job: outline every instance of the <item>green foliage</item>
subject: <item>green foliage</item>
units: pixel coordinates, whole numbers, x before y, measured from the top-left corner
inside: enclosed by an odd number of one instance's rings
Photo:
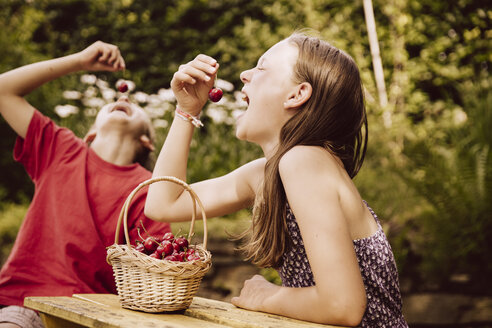
[[[405,147],[404,154],[408,162],[404,170],[399,171],[405,181],[429,203],[431,209],[416,220],[420,238],[414,241],[421,256],[421,273],[424,279],[435,282],[449,281],[453,274],[468,274],[478,290],[491,283],[484,279],[492,274],[491,254],[492,226],[492,162],[492,134],[490,130],[492,115],[490,106],[492,102],[491,79],[487,78],[474,83],[470,81],[456,86],[463,96],[464,106],[463,118],[454,127],[447,130],[441,140],[430,139],[409,141]]]
[[[27,205],[19,205],[12,203],[5,203],[0,208],[0,268],[7,258],[13,245],[15,239],[20,226],[27,210]]]

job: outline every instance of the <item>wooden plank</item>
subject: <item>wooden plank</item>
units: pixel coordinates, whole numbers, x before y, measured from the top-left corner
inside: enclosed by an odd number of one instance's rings
[[[68,327],[73,328],[84,328],[84,326],[76,324],[76,323],[65,320],[51,315],[40,313],[40,316],[43,322],[45,328],[64,328]]]
[[[292,319],[286,317],[259,312],[245,310],[236,307],[230,303],[198,297],[194,297],[191,307],[184,311],[184,315],[214,323],[222,324],[230,327],[247,328],[260,328],[269,327],[288,328],[295,327],[299,328],[308,327],[322,327],[327,328],[336,326],[323,325]],[[103,294],[75,294],[74,297],[86,300],[103,306],[120,307],[117,295]]]
[[[232,327],[243,328],[262,328],[266,327],[277,328],[283,328],[322,327],[324,328],[336,326],[323,325],[289,318],[272,314],[241,309],[229,303],[198,297],[194,297],[193,301],[190,307],[183,313],[188,316],[216,323],[227,324]]]
[[[92,299],[86,294],[70,297],[26,297],[24,303],[25,306],[57,318],[86,327],[111,328],[132,328],[136,327],[149,328],[163,327],[168,328],[202,328],[206,327],[217,328],[229,327],[221,324],[216,324],[180,314],[156,314],[146,313],[124,309],[120,305],[116,295],[110,295],[98,294],[97,299]]]

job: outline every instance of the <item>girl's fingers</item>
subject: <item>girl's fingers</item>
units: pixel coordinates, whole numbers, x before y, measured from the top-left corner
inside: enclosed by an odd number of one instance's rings
[[[210,75],[209,75],[201,69],[198,68],[191,65],[185,65],[180,71],[192,77],[197,80],[200,80],[205,82],[209,82],[211,79]]]
[[[180,70],[176,72],[173,77],[173,81],[175,81],[179,83],[185,83],[192,84],[192,85],[196,83],[196,81],[193,77],[188,74],[184,73],[184,72]]]
[[[197,61],[203,62],[212,66],[216,66],[214,65],[218,62],[215,59],[209,56],[203,54],[199,54],[195,59]]]
[[[217,72],[218,66],[217,62],[212,58],[207,56],[201,57],[203,55],[199,55],[196,59],[191,62],[190,63],[191,66],[197,69],[202,71],[209,76],[213,76]]]

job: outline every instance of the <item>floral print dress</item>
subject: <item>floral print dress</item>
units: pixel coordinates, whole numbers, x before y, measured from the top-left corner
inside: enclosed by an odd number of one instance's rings
[[[391,247],[385,235],[377,216],[371,208],[364,202],[373,216],[378,226],[377,232],[371,236],[353,241],[355,251],[366,292],[367,304],[365,313],[359,327],[408,327],[402,313],[402,303],[397,270]],[[297,222],[293,213],[287,204],[287,225],[293,244],[292,248],[283,254],[281,266],[277,269],[282,280],[282,285],[288,287],[307,287],[315,285],[314,279]]]

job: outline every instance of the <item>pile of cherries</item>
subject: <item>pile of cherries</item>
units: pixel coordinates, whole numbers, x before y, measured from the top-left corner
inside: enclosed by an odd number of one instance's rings
[[[188,239],[183,236],[175,237],[170,231],[161,237],[150,236],[144,239],[138,240],[137,239],[135,249],[138,251],[157,259],[181,262],[195,261],[201,259],[198,252],[194,248],[190,247]]]

